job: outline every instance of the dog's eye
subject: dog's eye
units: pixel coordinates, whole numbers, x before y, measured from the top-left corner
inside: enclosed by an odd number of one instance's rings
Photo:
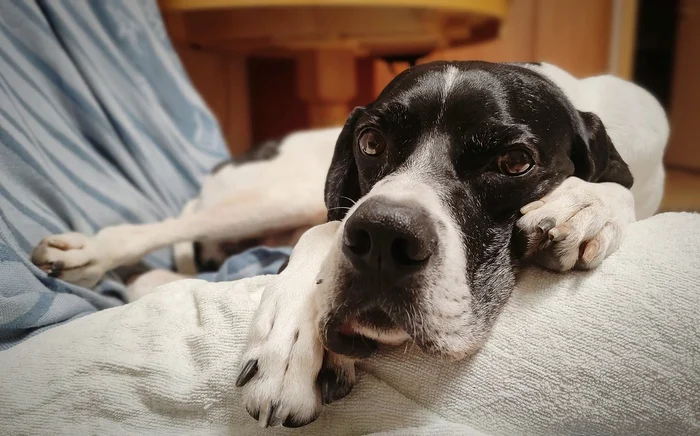
[[[517,176],[525,174],[534,167],[534,161],[531,155],[526,151],[522,149],[513,149],[505,153],[498,158],[497,163],[500,172],[506,175],[513,176]]]
[[[373,157],[381,155],[384,151],[386,146],[386,142],[380,133],[373,129],[367,129],[360,134],[359,141],[359,146],[362,153],[368,156]]]

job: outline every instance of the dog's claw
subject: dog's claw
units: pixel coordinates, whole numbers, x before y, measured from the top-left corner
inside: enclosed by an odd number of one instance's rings
[[[57,261],[50,264],[50,268],[47,273],[49,277],[51,277],[56,278],[60,276],[63,270],[65,265],[63,261]]]
[[[555,227],[548,231],[548,236],[551,242],[560,242],[566,239],[569,233],[568,229],[563,226],[558,226],[560,227]]]
[[[255,420],[258,421],[259,417],[259,410],[251,411],[250,409],[246,408],[247,413]]]
[[[236,380],[235,387],[242,387],[247,384],[258,371],[258,363],[257,359],[250,359],[245,365],[239,374],[238,378]]]
[[[599,255],[600,251],[600,244],[597,240],[593,240],[586,243],[581,259],[584,263],[591,263],[593,259]]]
[[[328,377],[323,377],[319,374],[321,396],[321,400],[323,405],[328,405],[333,401],[334,391],[333,387],[331,386],[331,382]]]
[[[546,218],[544,219],[538,223],[537,228],[542,234],[546,234],[547,233],[554,228],[555,228],[556,224],[555,220],[551,218]]]
[[[328,368],[323,368],[319,373],[317,381],[321,394],[321,401],[323,405],[327,405],[333,402],[341,399],[348,395],[352,389],[352,384],[347,381],[346,378],[340,376],[335,370]]]
[[[283,426],[287,428],[297,428],[302,427],[309,424],[318,418],[317,417],[317,416],[307,421],[297,421],[294,417],[290,416],[284,421]]]

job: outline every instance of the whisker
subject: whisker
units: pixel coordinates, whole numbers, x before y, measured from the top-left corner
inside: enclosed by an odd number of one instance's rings
[[[424,343],[425,343],[425,325],[422,311],[418,311],[419,316],[420,314],[421,324],[421,342]]]
[[[413,347],[417,345],[415,335],[416,337],[416,317],[411,315],[408,309],[408,307],[405,307],[404,309],[406,313],[408,323],[411,325],[411,329],[413,330],[412,334],[408,334],[411,339],[411,343],[410,348],[409,350],[413,350]],[[413,309],[412,305],[410,309]]]
[[[352,202],[353,205],[356,204],[356,200],[353,200],[353,199],[346,196],[342,196],[339,198],[343,198],[348,200]]]
[[[336,210],[343,210],[347,211],[344,213],[348,213],[348,211],[352,208],[348,207],[335,207],[331,208],[328,208],[327,210],[328,212]]]
[[[332,316],[333,319],[338,313],[342,307],[346,306],[348,302],[348,298],[346,298],[343,302],[336,307],[334,312]]]
[[[421,341],[422,339],[422,334],[419,330],[417,311],[413,305],[410,306],[411,312],[411,317],[413,333],[412,337],[414,338],[414,343],[417,343],[419,333],[421,336]]]

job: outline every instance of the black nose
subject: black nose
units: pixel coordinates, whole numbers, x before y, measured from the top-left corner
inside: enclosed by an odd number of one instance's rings
[[[377,274],[383,279],[393,281],[407,277],[424,267],[434,253],[437,243],[437,236],[433,222],[428,212],[418,204],[397,203],[380,196],[376,196],[364,201],[345,223],[345,228],[343,252],[357,270],[363,273]]]

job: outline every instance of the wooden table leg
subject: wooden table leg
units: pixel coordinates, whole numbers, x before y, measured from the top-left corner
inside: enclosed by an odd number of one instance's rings
[[[226,118],[224,126],[225,135],[230,149],[233,154],[239,154],[249,149],[252,145],[252,123],[250,109],[249,86],[246,59],[243,55],[235,55],[227,58],[227,65],[226,74],[228,92]]]
[[[355,97],[357,92],[355,55],[351,49],[325,49],[309,50],[299,55],[297,62],[297,91],[300,99],[307,104],[310,127],[325,127],[344,124],[351,109],[350,104]]]

